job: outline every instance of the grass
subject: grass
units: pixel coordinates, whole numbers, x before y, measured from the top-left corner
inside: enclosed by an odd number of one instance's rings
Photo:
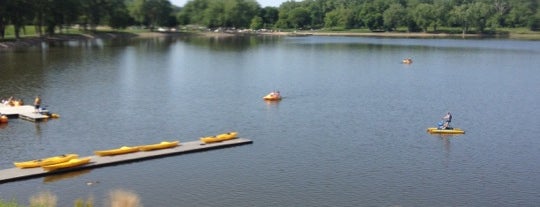
[[[43,191],[45,192],[41,192],[36,195],[32,196],[30,199],[30,207],[56,207],[57,203],[57,196],[52,193],[48,191]]]
[[[119,189],[110,191],[108,201],[105,205],[109,207],[142,207],[139,196],[133,192],[125,190]],[[30,197],[30,204],[28,207],[57,207],[57,196],[52,193],[48,191],[44,191]],[[94,205],[93,198],[91,197],[85,200],[80,198],[74,201],[74,207],[93,207]],[[14,200],[7,201],[0,199],[0,207],[26,207],[18,203]]]
[[[139,197],[134,193],[129,191],[123,190],[114,190],[110,192],[109,197],[110,197],[108,206],[113,207],[142,207]]]
[[[7,201],[0,199],[0,207],[23,207],[23,206],[18,204],[17,202],[13,200],[9,201]]]

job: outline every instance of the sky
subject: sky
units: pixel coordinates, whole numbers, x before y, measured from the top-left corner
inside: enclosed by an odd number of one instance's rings
[[[263,8],[267,6],[278,7],[279,7],[280,4],[287,1],[288,0],[256,0]],[[190,0],[169,0],[172,4],[181,7],[182,7]]]

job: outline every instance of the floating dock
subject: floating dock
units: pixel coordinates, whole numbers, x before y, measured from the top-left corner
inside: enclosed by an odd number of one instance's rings
[[[161,157],[176,155],[209,150],[229,147],[247,144],[252,144],[251,140],[243,138],[238,138],[215,143],[205,144],[199,141],[181,142],[177,147],[151,151],[140,151],[132,153],[110,156],[97,156],[93,155],[87,157],[91,157],[91,162],[88,164],[76,167],[68,168],[52,171],[45,171],[41,168],[25,168],[27,169],[13,168],[0,170],[0,183],[4,183],[19,180],[51,175],[59,174],[76,171],[113,165],[143,160],[153,159]]]
[[[35,107],[30,105],[14,106],[9,106],[1,105],[0,103],[0,114],[5,115],[11,118],[12,117],[17,117],[26,120],[34,122],[45,120],[49,118],[49,117],[41,113],[36,113],[35,111]]]

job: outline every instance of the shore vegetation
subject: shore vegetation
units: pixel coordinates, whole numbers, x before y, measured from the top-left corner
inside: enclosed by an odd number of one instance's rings
[[[37,2],[29,0],[0,0],[0,40],[7,38],[18,39],[30,34],[41,36],[49,36],[76,28],[83,33],[95,31],[104,26],[113,29],[127,29],[152,31],[169,31],[194,25],[212,30],[246,29],[255,30],[302,30],[349,31],[358,30],[376,33],[385,32],[434,33],[489,34],[498,34],[522,29],[533,32],[540,31],[540,3],[536,0],[480,0],[476,1],[464,0],[451,1],[439,0],[339,0],[318,0],[286,1],[278,7],[263,7],[255,0],[191,0],[181,7],[172,5],[169,0],[105,0],[97,2],[93,1],[65,0],[52,0],[44,2]]]
[[[127,190],[121,189],[116,189],[109,192],[108,198],[106,201],[105,206],[110,207],[141,207],[143,206],[138,195],[135,193]],[[58,197],[54,194],[48,191],[43,191],[29,198],[29,207],[56,207],[58,202]],[[73,203],[73,207],[94,207],[94,199],[90,197],[86,199],[80,198],[76,199]],[[0,207],[27,207],[19,203],[15,200],[4,200],[0,199]]]

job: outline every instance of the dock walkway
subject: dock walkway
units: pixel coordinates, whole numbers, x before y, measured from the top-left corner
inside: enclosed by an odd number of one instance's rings
[[[49,118],[49,117],[41,113],[36,113],[35,111],[35,107],[30,105],[14,106],[7,106],[0,104],[0,113],[9,117],[17,117],[25,120],[32,121],[34,122],[43,120]]]
[[[15,168],[0,170],[0,183],[4,183],[19,180],[50,175],[82,170],[84,169],[95,168],[124,163],[157,158],[162,157],[175,155],[209,150],[235,146],[247,144],[252,144],[251,140],[243,138],[237,138],[230,140],[208,144],[202,144],[200,141],[180,142],[179,146],[172,148],[150,151],[140,151],[132,153],[112,156],[87,156],[91,158],[91,162],[88,164],[76,167],[68,168],[52,171],[45,171],[41,168],[29,168],[25,169]]]

